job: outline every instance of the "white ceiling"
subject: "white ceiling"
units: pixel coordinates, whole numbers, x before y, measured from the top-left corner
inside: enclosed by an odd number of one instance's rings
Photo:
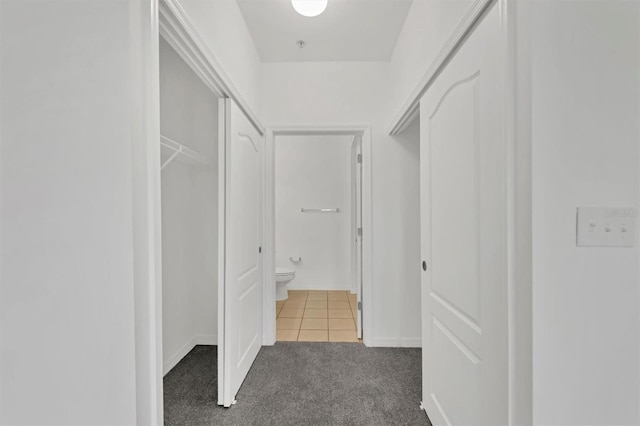
[[[412,0],[330,0],[324,13],[316,17],[309,18],[299,15],[293,8],[290,0],[237,0],[260,56],[263,62],[334,61],[389,61],[401,29],[409,10]],[[299,40],[305,40],[306,46],[301,49],[295,44]]]

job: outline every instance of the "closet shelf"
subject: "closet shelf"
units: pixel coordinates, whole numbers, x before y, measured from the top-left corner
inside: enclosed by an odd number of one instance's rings
[[[170,150],[173,152],[168,159],[164,161],[161,165],[161,170],[163,169],[171,162],[177,157],[180,156],[180,158],[196,164],[207,164],[206,158],[201,154],[196,151],[189,148],[164,136],[160,135],[160,140],[161,146]]]

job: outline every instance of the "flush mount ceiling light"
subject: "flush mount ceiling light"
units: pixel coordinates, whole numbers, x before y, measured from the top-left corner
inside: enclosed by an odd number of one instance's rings
[[[314,17],[319,15],[324,12],[328,4],[328,0],[291,0],[292,5],[295,10],[300,14],[306,17]]]

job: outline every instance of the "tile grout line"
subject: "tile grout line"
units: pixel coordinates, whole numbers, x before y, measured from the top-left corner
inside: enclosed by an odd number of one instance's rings
[[[305,312],[306,312],[309,294],[308,292],[307,292],[303,309],[302,316],[300,324],[298,331],[298,336],[296,340],[297,341],[299,341],[300,335],[302,328],[302,321],[304,320],[304,316]]]
[[[327,306],[326,310],[327,320],[327,342],[330,342],[329,325],[329,313],[328,315],[329,309],[329,301],[328,299],[329,295],[327,291]]]
[[[301,330],[302,318],[298,329],[298,331],[297,336],[295,341],[299,341],[299,338]],[[307,298],[306,300],[305,298],[305,307],[304,305],[303,310],[302,314],[304,319],[304,313],[306,309]],[[308,298],[308,295],[307,296]]]

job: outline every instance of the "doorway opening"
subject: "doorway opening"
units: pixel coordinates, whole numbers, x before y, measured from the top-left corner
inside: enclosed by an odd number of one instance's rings
[[[369,125],[315,127],[285,126],[268,128],[266,141],[265,238],[264,345],[271,345],[278,341],[343,341],[369,343],[371,334],[371,258],[371,139]]]
[[[361,140],[359,136],[341,135],[282,135],[275,138],[275,250],[276,274],[276,341],[336,342],[361,342],[362,331],[358,308],[358,295],[361,291],[362,244],[357,230],[361,227],[361,162]]]

